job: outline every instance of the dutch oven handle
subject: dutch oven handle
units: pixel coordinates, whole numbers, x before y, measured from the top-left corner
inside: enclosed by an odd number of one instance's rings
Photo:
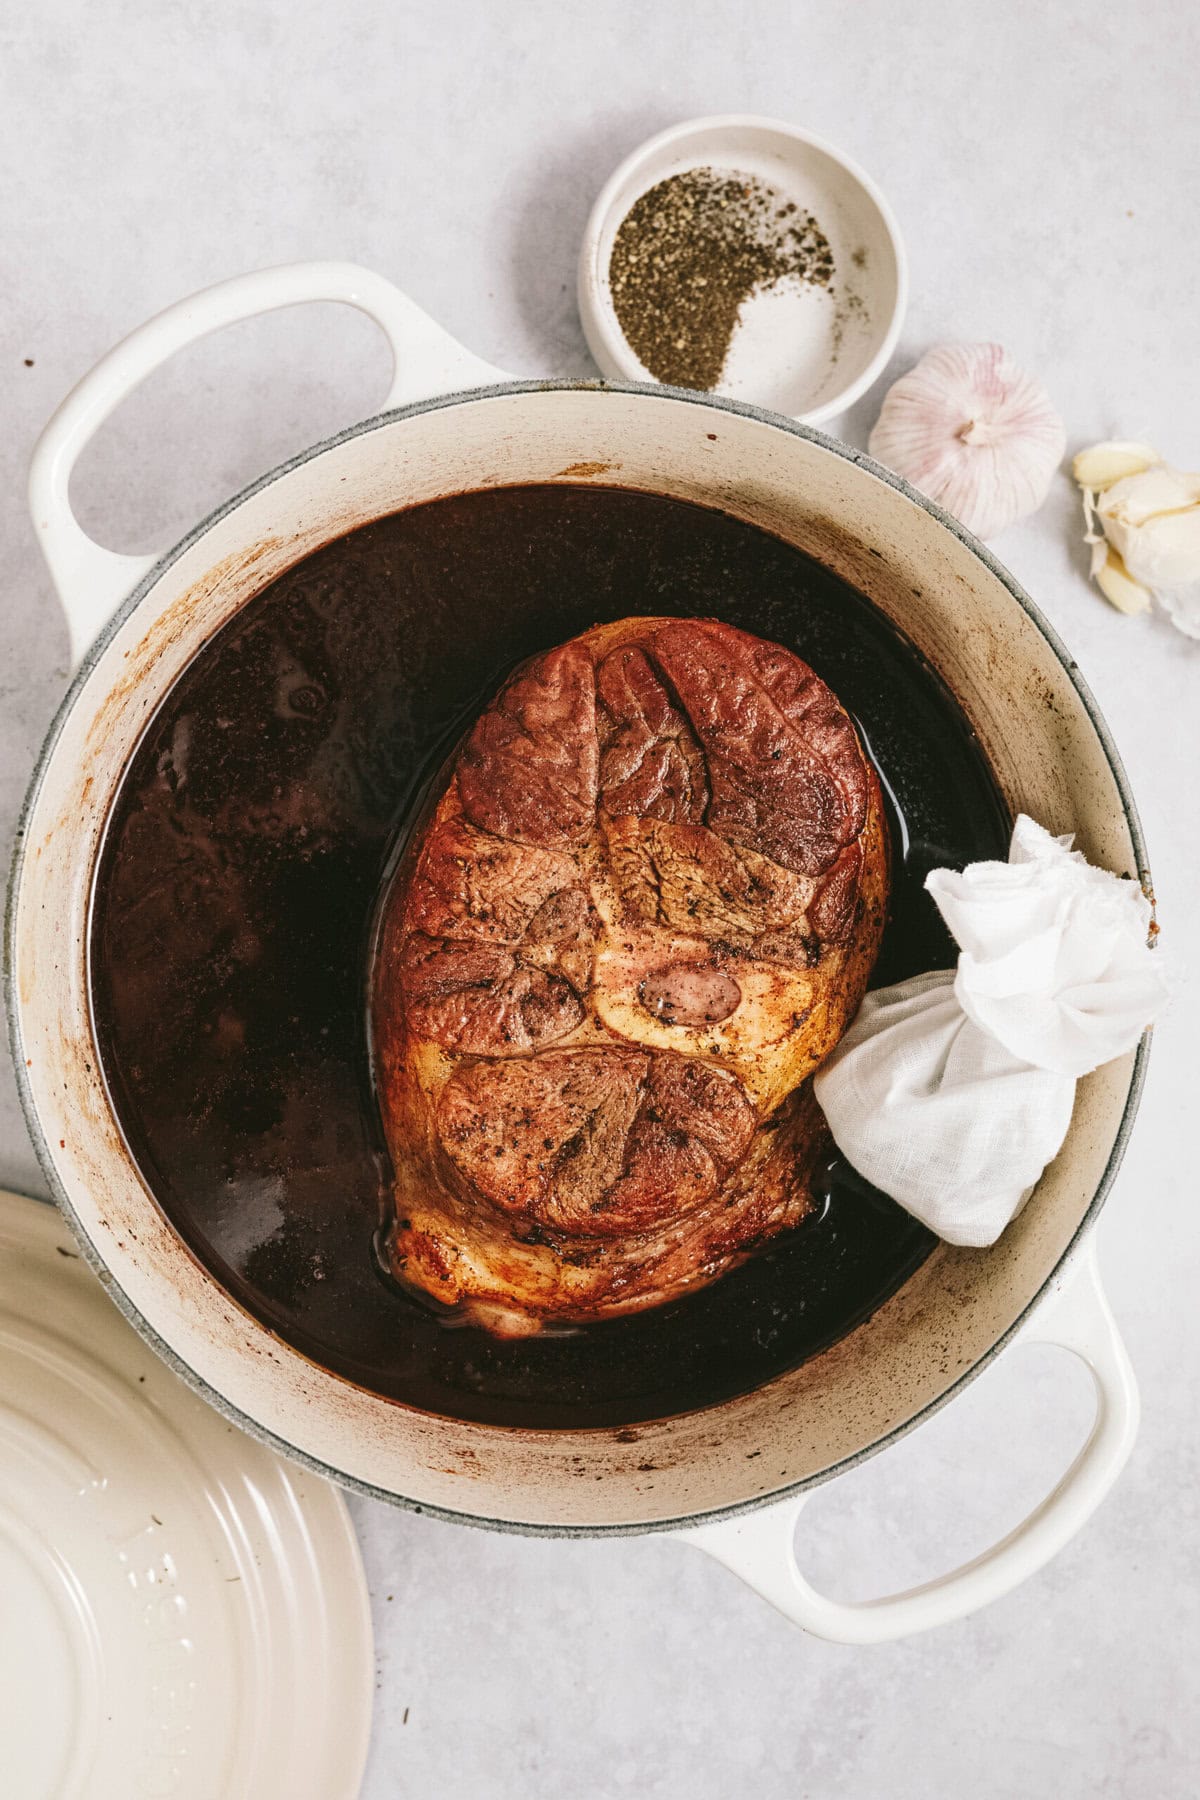
[[[158,561],[158,557],[121,555],[100,546],[84,532],[71,510],[69,488],[73,465],[100,425],[141,382],[175,353],[220,328],[278,309],[306,302],[341,302],[363,311],[384,331],[393,352],[394,373],[384,410],[447,393],[511,378],[464,349],[405,295],[381,277],[354,264],[329,261],[280,266],[230,279],[182,300],[143,324],[117,345],[78,383],[50,420],[35,447],[30,474],[30,504],[39,539],[67,617],[73,666],[77,664],[115,609]]]
[[[960,1619],[1012,1591],[1065,1547],[1107,1495],[1128,1459],[1137,1434],[1139,1407],[1135,1377],[1100,1282],[1092,1234],[1062,1286],[1043,1302],[1018,1336],[1017,1343],[1051,1343],[1072,1350],[1090,1369],[1096,1388],[1096,1414],[1088,1440],[1060,1482],[1022,1523],[988,1550],[960,1568],[909,1591],[866,1602],[838,1602],[819,1593],[804,1579],[795,1556],[795,1526],[807,1496],[793,1497],[731,1521],[720,1521],[677,1533],[681,1540],[700,1547],[743,1579],[790,1620],[828,1641],[859,1645],[893,1640]]]

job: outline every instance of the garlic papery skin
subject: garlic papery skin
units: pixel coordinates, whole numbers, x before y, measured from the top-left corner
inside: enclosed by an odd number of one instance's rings
[[[1145,611],[1151,595],[1157,598],[1177,626],[1188,635],[1200,638],[1200,474],[1181,472],[1164,463],[1147,445],[1105,444],[1080,453],[1072,466],[1083,490],[1087,541],[1093,545],[1092,573],[1105,596],[1122,612]],[[1103,482],[1123,459],[1127,465],[1136,457],[1141,466]]]
[[[1065,428],[1041,385],[1021,370],[998,344],[942,345],[928,352],[888,393],[868,443],[869,453],[947,509],[969,530],[986,539],[1041,506],[1065,451]]]

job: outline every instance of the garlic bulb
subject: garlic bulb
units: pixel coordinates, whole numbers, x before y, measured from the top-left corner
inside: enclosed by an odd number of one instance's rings
[[[889,390],[869,441],[870,454],[906,478],[980,537],[989,537],[1041,506],[1065,450],[1065,429],[1041,386],[1017,367],[999,344],[947,345],[933,349]]]
[[[1091,572],[1102,592],[1119,611],[1145,612],[1157,597],[1175,624],[1189,636],[1200,637],[1200,474],[1183,473],[1168,466],[1150,446],[1110,441],[1087,449],[1074,458],[1073,473],[1083,491],[1087,541],[1093,546]]]

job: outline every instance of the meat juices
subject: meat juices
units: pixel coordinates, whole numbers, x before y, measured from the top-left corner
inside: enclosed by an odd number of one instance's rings
[[[812,1211],[812,1174],[826,1134],[806,1083],[858,1009],[886,918],[888,849],[879,786],[848,717],[826,685],[793,653],[718,621],[644,618],[598,627],[531,660],[513,675],[465,735],[431,819],[412,838],[383,905],[372,1000],[375,1070],[397,1189],[386,1253],[394,1275],[488,1328],[510,1334],[651,1308],[701,1287]]]
[[[796,1366],[869,1316],[930,1252],[931,1235],[835,1159],[817,1173],[815,1210],[729,1273],[683,1300],[560,1333],[508,1338],[445,1317],[381,1271],[371,1233],[390,1229],[394,1183],[369,1068],[366,999],[372,923],[397,835],[415,825],[451,751],[519,664],[597,624],[638,614],[721,617],[793,650],[820,673],[850,712],[883,782],[894,848],[890,916],[873,978],[878,984],[946,965],[953,947],[922,885],[929,867],[1006,855],[1010,822],[966,720],[917,653],[857,590],[786,543],[724,514],[655,495],[564,483],[463,494],[402,511],[324,546],[256,595],[199,653],[148,721],[114,802],[94,880],[89,971],[101,1067],[129,1147],[172,1228],[238,1303],[318,1364],[409,1407],[506,1427],[617,1427],[717,1403]],[[609,740],[607,785],[640,778],[639,738],[654,737],[667,819],[625,814],[610,827],[626,881],[643,884],[638,842],[656,828],[683,833],[701,801],[689,741],[637,696],[639,668],[633,657],[626,731]],[[694,905],[704,933],[760,930],[759,950],[792,951],[772,920],[795,876],[783,870],[778,896],[748,878],[748,852],[723,861],[718,894],[676,859],[663,890],[669,907]],[[718,1006],[722,997],[654,988],[650,1004]],[[510,919],[499,913],[499,949],[514,962]],[[423,929],[451,937],[440,901]]]

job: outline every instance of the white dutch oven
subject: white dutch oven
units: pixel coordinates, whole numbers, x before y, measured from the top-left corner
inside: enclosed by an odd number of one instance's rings
[[[100,837],[123,769],[149,716],[200,646],[268,581],[330,539],[401,507],[468,489],[558,480],[607,482],[713,505],[778,534],[835,569],[895,620],[940,671],[974,725],[1012,810],[1025,809],[1055,832],[1072,831],[1093,862],[1148,878],[1135,813],[1106,730],[1062,645],[1008,575],[949,518],[857,453],[785,418],[666,389],[512,382],[459,347],[387,282],[347,264],[313,264],[267,271],[217,286],[163,313],[117,347],[70,395],[38,443],[30,485],[35,523],[67,614],[77,670],[31,785],[9,908],[12,1032],[27,1114],[55,1194],[116,1301],[162,1354],[221,1409],[279,1448],[354,1488],[444,1517],[534,1533],[616,1534],[666,1528],[727,1563],[795,1621],[829,1638],[867,1643],[957,1618],[1015,1586],[1068,1541],[1115,1481],[1136,1435],[1137,1391],[1085,1238],[1114,1175],[1138,1097],[1144,1049],[1082,1081],[1068,1141],[1021,1216],[986,1253],[941,1247],[875,1316],[819,1357],[739,1399],[634,1429],[544,1432],[463,1423],[391,1404],[307,1361],[238,1308],[170,1228],[128,1154],[98,1071],[86,976],[89,894]],[[312,300],[348,302],[372,316],[391,339],[397,373],[384,412],[262,478],[159,559],[118,556],[91,542],[71,515],[67,487],[76,458],[103,418],[167,356],[217,327],[275,308]],[[792,1538],[807,1491],[898,1437],[948,1399],[1017,1336],[1067,1345],[1092,1369],[1098,1406],[1091,1438],[1056,1490],[1015,1532],[969,1566],[914,1592],[852,1606],[819,1597],[799,1574]]]

